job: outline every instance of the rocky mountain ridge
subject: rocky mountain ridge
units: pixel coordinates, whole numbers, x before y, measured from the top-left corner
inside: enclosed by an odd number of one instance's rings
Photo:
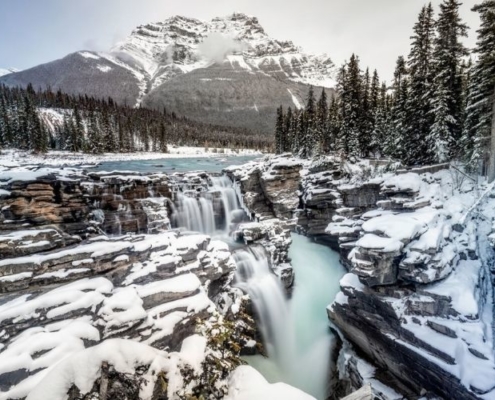
[[[139,26],[124,40],[107,53],[103,52],[84,51],[73,53],[61,59],[0,78],[0,82],[11,86],[32,84],[36,87],[59,89],[70,94],[85,94],[101,98],[111,97],[121,104],[140,105],[158,109],[166,108],[184,116],[217,124],[240,126],[258,130],[271,131],[275,117],[275,108],[279,105],[300,108],[307,93],[308,85],[326,88],[331,96],[334,83],[335,66],[327,55],[314,55],[305,53],[291,42],[276,40],[267,35],[257,19],[243,14],[234,14],[206,22],[191,18],[176,16],[161,22]]]

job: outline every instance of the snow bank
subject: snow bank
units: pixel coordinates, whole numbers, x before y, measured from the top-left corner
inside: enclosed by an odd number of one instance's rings
[[[263,376],[253,368],[249,366],[240,366],[232,373],[229,382],[229,392],[224,400],[259,400],[263,399],[276,400],[315,400],[315,398],[295,388],[283,383],[269,384]]]

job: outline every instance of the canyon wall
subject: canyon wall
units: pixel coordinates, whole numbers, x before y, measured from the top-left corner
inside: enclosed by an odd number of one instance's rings
[[[291,219],[303,233],[329,245],[340,252],[342,262],[350,272],[341,280],[341,291],[328,311],[330,321],[346,345],[342,347],[337,370],[340,375],[334,392],[343,395],[369,382],[385,398],[412,398],[428,395],[451,399],[469,399],[490,398],[495,395],[495,374],[492,343],[492,281],[493,249],[487,238],[491,231],[492,205],[489,201],[477,202],[481,195],[473,182],[447,169],[445,165],[409,171],[386,172],[364,163],[353,165],[330,156],[309,162],[283,155],[265,161],[227,169],[226,173],[235,181],[246,208],[260,221],[276,217]],[[370,363],[369,368],[358,369],[358,363]]]

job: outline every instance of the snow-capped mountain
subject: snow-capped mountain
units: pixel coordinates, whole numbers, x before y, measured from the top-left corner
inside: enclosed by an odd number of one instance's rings
[[[148,77],[152,89],[175,76],[190,72],[199,68],[204,68],[216,62],[225,62],[248,71],[260,71],[275,77],[305,84],[327,87],[333,87],[334,83],[333,79],[334,65],[327,55],[316,56],[306,54],[291,42],[274,40],[267,35],[255,17],[250,17],[244,14],[233,14],[224,18],[216,18],[209,22],[177,16],[160,23],[156,23],[140,26],[125,40],[117,45],[112,51],[131,56],[142,68]]]
[[[14,73],[19,72],[19,70],[15,68],[8,68],[6,69],[0,68],[0,77],[6,75]]]
[[[272,129],[276,108],[280,105],[298,108],[303,104],[309,85],[327,88],[330,93],[334,83],[335,66],[327,55],[309,55],[291,42],[276,40],[267,35],[257,18],[236,13],[222,18],[215,18],[209,22],[178,16],[173,17],[161,22],[139,26],[125,39],[107,53],[84,51],[73,53],[59,60],[0,78],[0,82],[10,85],[26,85],[31,82],[36,87],[49,87],[71,93],[86,94],[97,97],[111,97],[120,103],[166,109],[188,117],[216,124],[241,126],[268,131]]]

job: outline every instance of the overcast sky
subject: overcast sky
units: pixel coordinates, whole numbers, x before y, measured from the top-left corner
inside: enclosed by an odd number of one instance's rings
[[[359,55],[364,65],[377,69],[384,78],[391,78],[397,56],[408,53],[412,27],[425,0],[0,0],[0,68],[13,67],[23,69],[56,59],[78,50],[107,50],[117,41],[129,34],[135,26],[149,22],[156,22],[177,14],[207,20],[217,16],[224,16],[235,11],[257,16],[266,32],[274,38],[284,40],[291,40],[309,52],[329,54],[338,66],[354,52]],[[470,36],[466,43],[470,46],[474,45],[479,16],[470,11],[474,0],[466,0],[462,10],[464,21],[471,27]],[[442,0],[433,0],[436,12]]]

